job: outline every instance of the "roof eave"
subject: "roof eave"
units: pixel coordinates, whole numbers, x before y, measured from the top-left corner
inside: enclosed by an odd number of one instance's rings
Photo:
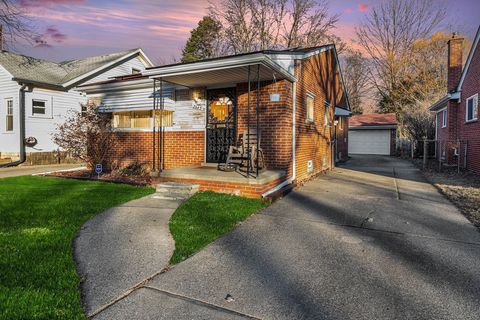
[[[193,63],[161,67],[153,69],[147,69],[143,74],[153,79],[158,78],[172,76],[176,76],[185,74],[198,73],[209,71],[234,68],[258,64],[263,64],[267,67],[273,69],[281,74],[286,79],[292,82],[295,82],[295,77],[286,70],[263,53],[256,53],[251,55],[234,56],[229,58],[218,60],[200,61]]]
[[[60,85],[47,83],[40,82],[27,79],[23,79],[14,77],[12,80],[17,82],[20,84],[33,85],[31,86],[38,87],[48,89],[50,89],[60,91],[68,91],[68,89]]]
[[[434,111],[438,111],[446,107],[448,102],[451,100],[459,100],[461,95],[460,92],[456,91],[456,92],[449,93],[431,106],[429,109],[429,111],[436,112]]]
[[[130,52],[119,58],[107,64],[90,71],[77,77],[62,84],[62,86],[69,89],[73,87],[83,80],[84,79],[96,74],[97,73],[101,72],[101,71],[114,65],[130,58],[139,54],[143,54],[145,58],[146,57],[142,50],[139,48],[134,51]]]
[[[367,125],[353,126],[349,126],[349,130],[378,130],[393,129],[397,129],[398,125],[396,124],[387,124],[383,125]]]

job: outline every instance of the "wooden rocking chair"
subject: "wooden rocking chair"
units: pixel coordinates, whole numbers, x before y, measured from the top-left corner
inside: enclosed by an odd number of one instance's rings
[[[242,134],[241,141],[239,146],[230,146],[226,162],[227,166],[235,165],[239,167],[244,167],[250,165],[251,170],[256,170],[256,166],[258,163],[258,169],[262,170],[266,169],[263,151],[259,146],[258,151],[258,160],[257,157],[257,139],[260,146],[260,137],[255,129],[251,129],[251,130]],[[250,150],[250,156],[249,158],[248,150]]]

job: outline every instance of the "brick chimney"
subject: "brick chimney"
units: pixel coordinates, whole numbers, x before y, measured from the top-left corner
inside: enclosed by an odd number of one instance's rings
[[[460,37],[455,33],[453,33],[451,38],[448,42],[448,78],[447,82],[448,88],[448,92],[454,91],[457,87],[462,73],[463,51],[463,43],[464,39]]]

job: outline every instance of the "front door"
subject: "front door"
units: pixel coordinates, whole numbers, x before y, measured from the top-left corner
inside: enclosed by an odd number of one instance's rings
[[[235,143],[236,131],[236,92],[235,88],[229,88],[227,89],[223,89],[207,90],[207,114],[206,137],[206,161],[210,163],[225,163],[229,147]]]

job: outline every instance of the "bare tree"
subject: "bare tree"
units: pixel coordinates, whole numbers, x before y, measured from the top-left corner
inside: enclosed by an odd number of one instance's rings
[[[359,51],[348,51],[343,58],[343,73],[345,85],[349,100],[351,111],[355,114],[359,114],[363,113],[362,103],[369,89],[368,68],[367,61]]]
[[[378,93],[380,109],[385,112],[396,112],[401,114],[403,105],[411,102],[409,97],[402,94],[405,86],[409,85],[406,81],[408,77],[409,67],[412,61],[412,49],[415,42],[419,39],[428,37],[437,29],[444,20],[446,15],[446,9],[440,2],[432,0],[387,0],[381,2],[372,8],[360,27],[356,28],[357,41],[362,47],[371,63],[370,78]]]
[[[313,46],[335,42],[340,43],[340,39],[331,33],[338,21],[339,15],[330,15],[328,1],[324,0],[223,0],[219,3],[210,3],[210,15],[223,24],[222,38],[233,54],[269,49]]]
[[[32,41],[36,34],[33,27],[30,19],[28,18],[26,9],[22,8],[17,1],[11,0],[0,0],[0,25],[3,35],[3,39],[6,47],[12,47],[16,40],[20,38],[30,41]]]
[[[105,162],[109,153],[115,148],[116,141],[112,129],[110,117],[105,114],[98,113],[92,105],[84,106],[84,112],[70,111],[65,122],[58,126],[56,131],[53,135],[53,141],[62,149],[74,157],[78,158],[86,162],[89,168],[94,169],[96,164],[108,165]]]

